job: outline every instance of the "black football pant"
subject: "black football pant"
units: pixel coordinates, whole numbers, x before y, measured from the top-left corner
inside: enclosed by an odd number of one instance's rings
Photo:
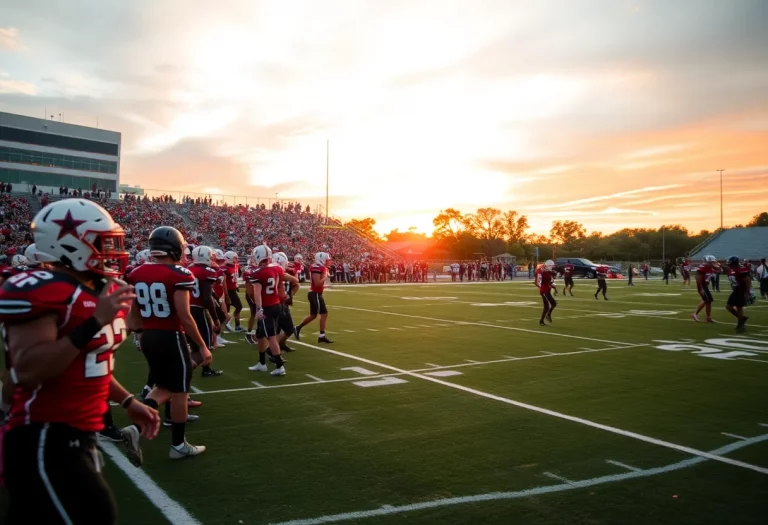
[[[83,432],[63,424],[32,424],[10,430],[4,437],[3,452],[5,482],[9,495],[7,525],[58,525],[62,524],[83,525],[99,524],[112,525],[116,523],[116,508],[112,492],[101,475],[101,456],[96,447],[97,439],[95,433]]]
[[[596,292],[595,291],[595,296],[596,296],[602,292],[602,293],[604,297],[606,296],[607,288],[607,284],[605,280],[602,280],[598,279],[598,288]]]

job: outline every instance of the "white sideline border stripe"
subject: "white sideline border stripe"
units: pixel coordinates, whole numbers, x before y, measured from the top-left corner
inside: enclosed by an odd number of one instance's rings
[[[675,463],[653,468],[603,476],[553,485],[547,485],[511,492],[495,492],[458,497],[448,498],[398,506],[384,505],[377,509],[359,511],[272,523],[269,525],[317,525],[389,515],[400,514],[414,511],[458,505],[490,501],[518,499],[522,498],[562,492],[632,479],[655,476],[687,468],[706,461],[704,457],[694,457]],[[727,445],[707,453],[713,455],[726,454],[755,443],[768,440],[768,433],[745,441],[741,441]]]
[[[768,468],[721,456],[686,446],[677,444],[649,436],[611,426],[537,406],[481,391],[476,389],[442,380],[415,372],[411,372],[389,365],[339,351],[297,341],[295,343],[320,351],[359,361],[375,366],[428,381],[489,399],[576,423],[619,435],[692,455],[714,460],[723,463],[768,475]]]
[[[610,460],[606,460],[606,464],[607,463],[623,468],[632,472],[638,472],[642,471],[642,469],[613,460],[608,459]]]
[[[165,517],[171,525],[201,525],[201,522],[194,518],[186,509],[173,499],[142,470],[131,465],[127,458],[123,455],[113,443],[101,441],[99,446],[111,459],[115,464],[129,479]]]

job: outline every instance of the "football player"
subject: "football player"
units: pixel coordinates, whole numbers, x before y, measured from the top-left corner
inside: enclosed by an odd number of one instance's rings
[[[545,317],[551,324],[552,320],[551,314],[557,305],[556,301],[552,296],[552,285],[555,274],[553,261],[547,260],[542,267],[537,270],[536,279],[535,283],[539,289],[540,294],[543,302],[543,309],[540,321],[540,326],[546,326],[545,321]]]
[[[143,354],[149,366],[155,386],[145,399],[144,403],[155,409],[161,404],[170,402],[170,406],[166,406],[166,417],[162,424],[172,427],[171,447],[169,453],[170,459],[178,459],[199,454],[205,451],[205,447],[188,444],[185,438],[186,421],[195,421],[199,417],[188,414],[188,395],[193,368],[197,363],[208,367],[211,362],[211,353],[202,337],[192,316],[190,304],[190,293],[195,289],[195,278],[190,270],[180,264],[184,251],[184,239],[180,232],[173,227],[161,226],[151,232],[148,241],[152,263],[141,265],[128,276],[129,283],[133,284],[136,296],[129,320],[129,327],[142,330],[141,341]],[[194,342],[198,351],[192,357],[187,339]]]
[[[294,269],[296,273],[297,278],[299,278],[300,282],[304,279],[305,273],[304,260],[302,254],[296,254],[293,261],[294,263]]]
[[[323,297],[323,293],[328,272],[327,267],[331,259],[330,255],[326,252],[318,252],[315,256],[315,262],[310,268],[311,283],[308,295],[308,300],[310,307],[310,313],[299,325],[295,327],[295,338],[300,341],[300,333],[303,327],[314,320],[320,314],[320,331],[318,339],[318,343],[334,343],[326,335],[325,331],[327,324],[328,311]]]
[[[691,315],[695,321],[699,322],[698,314],[705,308],[706,313],[706,322],[710,324],[714,322],[711,316],[711,309],[713,301],[713,297],[709,288],[709,284],[714,274],[720,271],[720,267],[714,255],[706,255],[702,264],[697,269],[695,273],[695,279],[697,286],[697,290],[701,299],[694,314]]]
[[[226,278],[223,267],[226,263],[226,259],[224,253],[221,249],[214,249],[213,267],[217,269],[218,275],[218,280],[214,284],[212,289],[215,300],[219,306],[217,313],[221,328],[228,327],[231,318],[227,311],[227,305],[228,297],[227,297],[225,280]],[[216,346],[221,347],[232,342],[225,339],[221,335],[221,330],[217,333],[216,342]]]
[[[691,263],[689,259],[686,257],[681,259],[680,268],[683,281],[683,285],[687,285],[690,286],[690,267]]]
[[[214,334],[220,327],[217,315],[217,306],[212,294],[212,286],[218,279],[218,272],[211,267],[213,251],[209,246],[196,246],[190,254],[192,264],[188,268],[195,279],[195,286],[191,293],[190,302],[192,316],[203,340],[208,348],[212,347]],[[202,370],[202,377],[212,377],[222,375],[222,371],[213,369],[210,365],[203,365]],[[200,353],[193,339],[188,338],[192,351]]]
[[[750,302],[751,282],[750,270],[740,262],[739,257],[732,256],[727,259],[728,274],[728,278],[731,285],[732,291],[728,299],[726,308],[737,320],[736,332],[743,332],[746,330],[745,325],[749,318],[744,315],[744,307]]]
[[[160,421],[156,411],[135,401],[113,376],[114,352],[126,337],[126,315],[135,296],[132,287],[117,279],[123,272],[128,260],[122,229],[103,208],[88,200],[66,199],[49,204],[35,216],[32,227],[36,245],[45,249],[37,257],[50,267],[19,273],[5,282],[0,293],[0,322],[5,324],[7,347],[15,391],[7,433],[4,437],[4,478],[9,495],[7,502],[9,524],[115,524],[116,512],[113,494],[102,476],[96,434],[102,427],[109,400],[122,405],[131,421],[141,426],[143,436],[150,439],[157,434]],[[132,463],[141,464],[138,432],[133,426],[123,430]]]
[[[594,297],[597,301],[598,295],[602,292],[604,300],[608,300],[606,295],[607,291],[607,281],[606,281],[609,270],[608,266],[602,265],[598,265],[596,270],[597,282],[598,286],[597,290],[594,295]]]
[[[11,265],[4,268],[0,274],[0,284],[4,283],[8,279],[13,276],[26,271],[29,270],[27,258],[24,255],[18,254],[11,257]]]
[[[289,337],[294,334],[295,328],[290,309],[292,302],[292,298],[299,289],[299,283],[298,279],[295,275],[295,270],[292,263],[290,263],[285,253],[281,252],[273,253],[273,261],[281,267],[284,271],[283,281],[285,289],[285,295],[281,303],[281,313],[278,322],[278,327],[280,331],[278,341],[281,352],[291,352],[295,350],[287,346],[286,342]]]
[[[277,340],[278,322],[281,311],[281,295],[284,295],[283,282],[284,272],[279,265],[271,264],[272,250],[265,245],[254,248],[252,256],[257,267],[251,274],[249,281],[253,284],[254,301],[258,319],[256,334],[259,351],[259,363],[248,369],[252,371],[267,371],[266,360],[266,353],[268,347],[276,367],[271,373],[272,376],[282,376],[286,374],[285,367]]]
[[[237,253],[233,251],[228,251],[224,254],[225,260],[224,270],[227,296],[227,313],[229,313],[230,306],[234,307],[233,317],[235,322],[234,332],[241,332],[244,330],[240,325],[240,316],[242,309],[242,304],[238,292],[238,286],[237,282],[239,273],[239,266]],[[231,332],[233,327],[227,323],[228,328]]]
[[[242,277],[245,284],[245,296],[250,312],[245,339],[248,344],[257,344],[257,342],[254,338],[255,334],[254,330],[257,319],[256,304],[254,301],[254,292],[253,285],[250,281],[252,274],[257,268],[257,266],[253,259],[253,255],[249,255],[246,268],[244,269]]]
[[[574,273],[575,267],[572,263],[568,262],[563,267],[564,285],[563,292],[563,296],[566,296],[566,292],[573,296],[572,290],[574,285],[573,275]]]

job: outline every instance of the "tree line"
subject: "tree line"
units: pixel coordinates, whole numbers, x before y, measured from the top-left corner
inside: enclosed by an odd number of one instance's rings
[[[587,233],[583,224],[573,220],[554,221],[548,236],[529,232],[528,217],[513,210],[503,211],[496,208],[480,208],[474,213],[464,214],[453,208],[442,210],[433,220],[433,245],[425,255],[430,258],[463,259],[475,259],[481,254],[492,256],[506,252],[517,257],[517,261],[534,260],[537,247],[540,259],[569,256],[600,260],[648,260],[683,256],[708,238],[713,232],[705,230],[695,233],[680,225],[665,225],[658,228],[628,228],[606,235],[600,232]],[[426,240],[426,235],[417,233],[413,227],[404,233],[396,229],[381,238],[373,228],[376,222],[372,217],[360,220],[354,219],[346,224],[380,240],[390,242]],[[768,212],[763,212],[754,217],[747,227],[768,226]]]

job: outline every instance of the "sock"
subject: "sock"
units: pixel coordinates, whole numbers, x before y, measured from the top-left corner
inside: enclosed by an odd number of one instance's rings
[[[172,444],[174,447],[178,447],[184,444],[185,440],[185,427],[186,423],[179,423],[173,422],[172,427]]]
[[[319,337],[325,337],[325,333],[326,332],[322,331],[319,333]]]
[[[238,319],[236,320],[235,321],[235,325],[236,327],[240,327],[240,320]]]
[[[145,405],[156,410],[158,409],[158,403],[153,399],[146,399],[144,402]]]
[[[283,366],[284,362],[281,355],[277,355],[276,357],[275,355],[275,362],[276,368],[281,368],[279,367]]]
[[[259,363],[263,365],[265,365],[266,361],[266,352],[259,352]]]
[[[111,411],[112,410],[108,408],[107,412],[104,415],[103,420],[105,429],[114,426],[114,423]]]

